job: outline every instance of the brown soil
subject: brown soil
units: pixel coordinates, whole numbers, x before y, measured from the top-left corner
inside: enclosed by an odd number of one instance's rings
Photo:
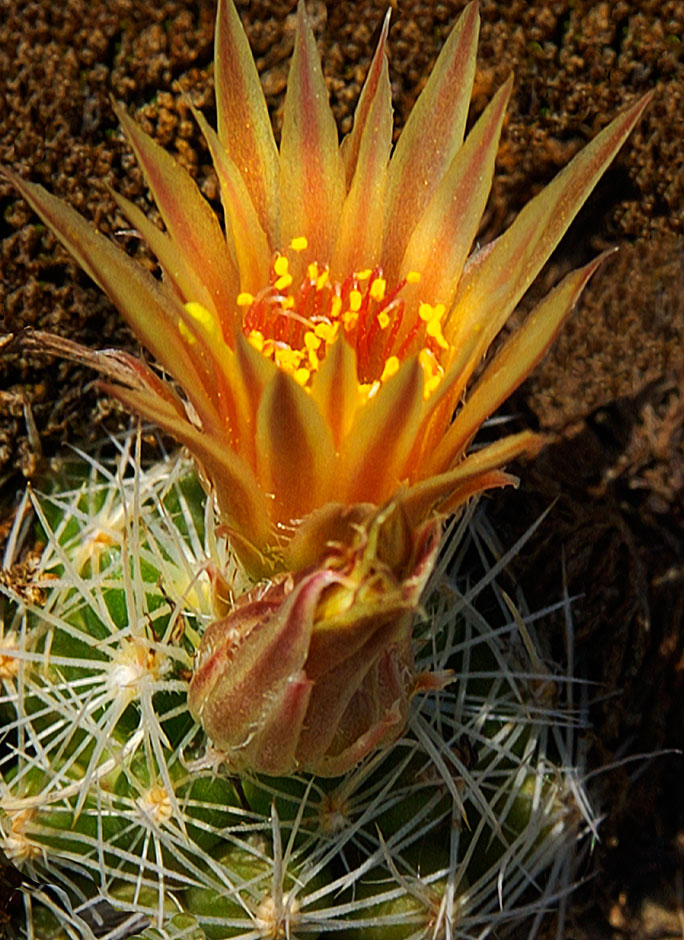
[[[473,118],[512,69],[516,81],[482,238],[489,239],[621,108],[649,89],[657,90],[652,105],[531,291],[538,295],[562,273],[612,244],[622,247],[595,278],[551,354],[508,407],[521,423],[554,431],[557,441],[523,472],[521,492],[491,502],[508,542],[556,498],[554,508],[520,559],[519,575],[533,603],[544,605],[560,595],[564,565],[576,623],[578,668],[601,688],[592,758],[597,767],[625,754],[684,745],[683,531],[684,457],[684,6],[677,0],[509,0],[481,0],[482,26]],[[109,100],[114,95],[195,174],[208,198],[216,199],[216,181],[179,89],[187,91],[212,119],[213,0],[23,0],[0,0],[0,162],[63,197],[149,265],[140,244],[116,231],[126,228],[106,189],[110,184],[151,211],[141,177],[117,128]],[[578,936],[681,937],[684,818],[682,759],[667,757],[604,774],[604,841],[594,860],[603,872],[575,901],[569,924]],[[137,346],[118,315],[4,181],[0,181],[0,257],[4,329],[15,334],[32,325],[52,330],[92,346]],[[98,395],[90,374],[65,362],[50,362],[7,346],[0,362],[0,483],[5,503],[65,443],[94,437],[127,421],[118,408]],[[385,7],[385,0],[310,2],[338,124],[346,131]],[[401,126],[464,0],[395,0],[390,44],[397,127]],[[277,127],[293,35],[292,0],[254,0],[240,3]]]

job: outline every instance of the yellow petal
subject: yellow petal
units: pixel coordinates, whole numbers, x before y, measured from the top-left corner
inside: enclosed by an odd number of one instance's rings
[[[316,506],[325,501],[325,492],[330,484],[334,459],[334,452],[331,431],[309,394],[296,383],[292,377],[278,369],[264,391],[257,415],[256,444],[259,474],[265,490],[273,497],[272,517],[285,525],[306,515]]]
[[[215,52],[215,79],[218,137],[230,158],[241,174],[271,249],[275,250],[280,244],[279,161],[269,115],[257,70],[241,23],[232,0],[219,0],[216,21]]]
[[[356,355],[344,337],[339,337],[327,350],[326,357],[313,377],[311,389],[311,395],[331,430],[336,451],[349,431],[359,404],[358,385],[356,370]]]
[[[170,237],[178,252],[183,254],[187,266],[202,274],[202,278],[218,310],[229,310],[232,303],[235,279],[224,236],[216,216],[187,171],[176,162],[173,157],[148,136],[128,115],[122,107],[114,104],[114,108],[149,186]]]
[[[385,274],[394,280],[413,228],[462,143],[475,71],[479,17],[476,2],[472,2],[464,10],[442,49],[427,83],[416,103],[400,136],[390,164],[387,193],[387,210],[383,253]]]
[[[299,1],[297,19],[297,31],[285,99],[280,153],[283,244],[289,244],[293,238],[304,235],[308,238],[308,249],[297,259],[300,265],[312,260],[325,264],[329,262],[338,229],[345,189],[343,164],[339,152],[337,128],[329,104],[313,33],[306,14],[304,3]]]
[[[413,446],[423,407],[423,370],[415,356],[403,363],[399,371],[380,387],[375,396],[359,409],[352,427],[343,444],[342,461],[338,484],[345,488],[347,500],[352,501],[381,503],[395,491],[406,474],[406,460]]]
[[[567,275],[557,287],[538,304],[519,329],[515,331],[489,365],[435,451],[428,458],[425,469],[428,474],[445,471],[459,458],[474,435],[482,424],[512,393],[539,363],[554,340],[564,321],[572,310],[588,280],[610,252],[606,252],[586,266]]]

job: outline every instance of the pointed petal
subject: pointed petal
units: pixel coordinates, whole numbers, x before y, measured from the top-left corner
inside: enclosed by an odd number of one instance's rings
[[[216,216],[187,171],[176,162],[173,157],[148,136],[129,116],[121,106],[115,104],[114,108],[147,181],[170,237],[177,250],[183,254],[188,266],[201,274],[217,310],[231,310],[235,300],[231,287],[236,280],[228,252],[225,239]],[[187,297],[187,301],[195,301],[196,297]]]
[[[243,178],[214,131],[208,124],[203,115],[193,107],[192,110],[206,140],[219,181],[226,222],[226,226],[230,226],[240,276],[238,289],[256,294],[268,282],[270,262],[272,253]]]
[[[567,275],[563,280],[531,313],[520,328],[516,330],[489,365],[439,445],[427,461],[427,473],[444,472],[459,458],[480,426],[524,380],[541,360],[551,345],[565,320],[572,310],[589,279],[610,252],[606,252],[586,266]]]
[[[445,335],[464,362],[463,377],[465,383],[483,354],[560,240],[591,191],[616,154],[639,119],[652,96],[648,94],[616,118],[563,169],[545,189],[523,208],[512,225],[497,241],[495,246],[478,265],[473,265],[461,279],[452,308],[444,327]]]
[[[282,230],[283,245],[288,245],[293,238],[306,235],[309,248],[302,254],[300,263],[310,259],[324,264],[329,262],[337,234],[345,189],[343,164],[339,152],[337,128],[331,111],[313,33],[302,0],[298,4],[297,32],[286,92],[280,153],[281,172]]]
[[[3,174],[8,178],[85,271],[110,298],[144,345],[175,377],[183,387],[202,419],[210,423],[216,420],[216,413],[210,393],[213,381],[211,369],[201,357],[201,343],[190,346],[184,342],[178,329],[178,323],[187,319],[186,311],[172,291],[160,284],[143,268],[89,224],[74,210],[38,185],[29,183],[4,169]]]
[[[384,199],[387,168],[392,141],[392,117],[391,94],[385,45],[389,21],[389,9],[378,46],[356,110],[353,130],[343,143],[348,192],[343,206],[338,236],[331,264],[331,274],[342,279],[353,271],[374,267],[380,257],[384,220]]]
[[[273,496],[273,518],[284,524],[303,518],[315,507],[325,501],[325,491],[330,483],[334,459],[334,451],[330,429],[308,393],[296,383],[292,377],[278,369],[264,391],[257,415],[256,442],[259,475],[265,490]]]
[[[546,441],[544,436],[527,431],[508,436],[471,454],[455,468],[444,473],[427,478],[411,487],[398,497],[398,501],[405,509],[412,523],[416,524],[433,512],[448,514],[457,508],[452,497],[460,492],[467,494],[464,498],[474,495],[486,486],[478,486],[476,481],[481,477],[485,485],[506,485],[512,478],[489,477],[491,473],[522,454],[535,454]]]
[[[446,170],[462,143],[475,71],[479,16],[476,2],[471,2],[465,9],[448,37],[425,87],[417,101],[401,134],[390,164],[387,195],[387,210],[385,230],[384,263],[385,274],[393,280],[415,223],[423,212]]]
[[[186,256],[180,251],[167,234],[161,231],[134,203],[110,189],[110,194],[133,227],[139,232],[157,258],[165,275],[174,287],[183,301],[196,300],[218,317],[215,301],[198,271],[188,264]],[[233,290],[236,296],[239,289],[238,278],[234,278]]]
[[[356,368],[356,354],[342,335],[328,350],[325,359],[312,377],[311,396],[316,403],[332,432],[335,449],[339,450],[342,442],[348,433],[359,405],[358,383]]]
[[[401,276],[405,277],[409,271],[420,271],[422,280],[413,288],[419,293],[421,301],[449,304],[480,224],[491,186],[502,125],[512,86],[512,76],[496,94],[454,158],[412,233],[401,267]]]
[[[424,374],[415,356],[403,363],[398,372],[383,384],[373,398],[359,409],[354,423],[343,445],[339,482],[345,487],[348,501],[382,503],[398,486],[405,474],[405,464],[413,445],[423,405]]]
[[[240,428],[242,451],[255,469],[257,465],[256,446],[255,441],[257,421],[257,415],[265,388],[275,377],[279,370],[275,364],[253,348],[240,331],[235,338],[235,368],[241,404],[240,417],[241,421]]]
[[[357,165],[363,137],[368,133],[367,128],[370,121],[372,127],[373,121],[370,115],[376,109],[378,97],[383,100],[387,93],[382,88],[388,81],[386,47],[391,11],[389,7],[384,19],[379,41],[356,107],[352,129],[342,142],[340,150],[345,169],[345,178],[347,191],[349,190]],[[391,111],[391,89],[387,88],[390,96],[389,107]]]
[[[219,0],[216,23],[215,54],[215,79],[218,137],[230,158],[242,176],[263,229],[267,235],[271,251],[280,245],[279,159],[270,120],[258,73],[241,23],[232,0]]]
[[[158,425],[190,450],[214,488],[221,515],[233,527],[245,535],[257,546],[264,546],[271,538],[268,501],[247,464],[228,445],[226,437],[219,439],[197,428],[186,419],[180,418],[169,405],[147,393],[112,385],[105,385],[107,391],[132,410]]]

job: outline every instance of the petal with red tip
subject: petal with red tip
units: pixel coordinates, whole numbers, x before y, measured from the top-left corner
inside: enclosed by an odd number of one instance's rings
[[[445,335],[463,362],[463,386],[468,379],[481,357],[560,240],[591,191],[614,157],[639,119],[653,94],[647,94],[634,105],[615,119],[582,150],[554,179],[545,189],[523,208],[512,225],[497,241],[494,247],[479,264],[472,267],[462,278],[444,328]]]
[[[332,275],[343,277],[353,271],[374,266],[378,260],[382,239],[384,220],[384,199],[387,168],[392,141],[392,118],[391,91],[385,47],[389,22],[388,10],[378,46],[355,113],[353,129],[343,143],[341,151],[344,159],[348,192],[343,206],[339,233],[331,265]]]
[[[476,2],[471,2],[464,10],[442,49],[426,85],[417,101],[399,138],[389,167],[385,244],[383,253],[385,274],[391,278],[395,276],[413,228],[423,212],[456,153],[462,144],[475,72],[479,18]]]
[[[170,237],[176,248],[184,257],[188,267],[200,272],[217,310],[226,309],[234,302],[235,278],[225,239],[215,214],[189,174],[173,157],[146,134],[129,116],[123,108],[115,104],[115,110],[146,179]]]
[[[401,267],[402,278],[411,270],[421,272],[421,280],[415,287],[422,301],[449,303],[478,230],[489,194],[505,111],[512,87],[512,76],[496,94],[454,158],[413,231]]]
[[[259,472],[264,489],[273,496],[273,518],[285,524],[301,519],[325,499],[325,492],[329,485],[333,469],[334,453],[331,431],[310,395],[294,381],[292,377],[278,369],[264,391],[257,414],[256,433],[256,447]]]
[[[343,163],[339,152],[337,128],[329,105],[314,36],[302,0],[298,6],[295,46],[291,63],[285,100],[280,152],[282,220],[282,242],[287,246],[294,237],[306,236],[309,248],[302,255],[323,264],[329,262],[337,235],[345,190]]]
[[[272,250],[279,246],[280,236],[279,159],[264,95],[251,51],[241,23],[232,0],[219,0],[216,21],[215,52],[215,79],[218,137],[230,158],[241,174]]]

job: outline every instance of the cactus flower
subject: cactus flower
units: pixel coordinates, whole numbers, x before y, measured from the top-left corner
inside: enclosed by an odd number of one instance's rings
[[[276,146],[258,74],[232,0],[219,0],[215,43],[216,131],[195,111],[218,177],[224,214],[223,228],[189,174],[117,105],[117,114],[158,207],[166,231],[159,230],[136,205],[115,194],[116,203],[157,256],[164,277],[159,282],[72,210],[40,187],[11,175],[16,187],[120,310],[138,337],[166,371],[163,378],[142,361],[121,352],[89,352],[63,340],[38,337],[46,348],[72,355],[108,375],[110,393],[186,445],[213,494],[235,551],[252,577],[271,579],[205,634],[191,690],[190,707],[237,764],[280,773],[299,767],[336,774],[400,730],[416,683],[411,664],[409,625],[430,568],[439,522],[478,492],[513,480],[501,469],[510,459],[539,447],[540,437],[524,431],[469,453],[470,443],[483,422],[538,364],[601,258],[570,274],[536,307],[469,388],[474,370],[647,106],[647,96],[613,120],[518,216],[510,228],[493,243],[471,252],[486,203],[512,80],[506,81],[464,139],[475,68],[479,19],[476,1],[469,4],[454,27],[394,149],[386,44],[390,20],[386,18],[348,136],[339,144],[312,30],[300,0],[280,146]]]

